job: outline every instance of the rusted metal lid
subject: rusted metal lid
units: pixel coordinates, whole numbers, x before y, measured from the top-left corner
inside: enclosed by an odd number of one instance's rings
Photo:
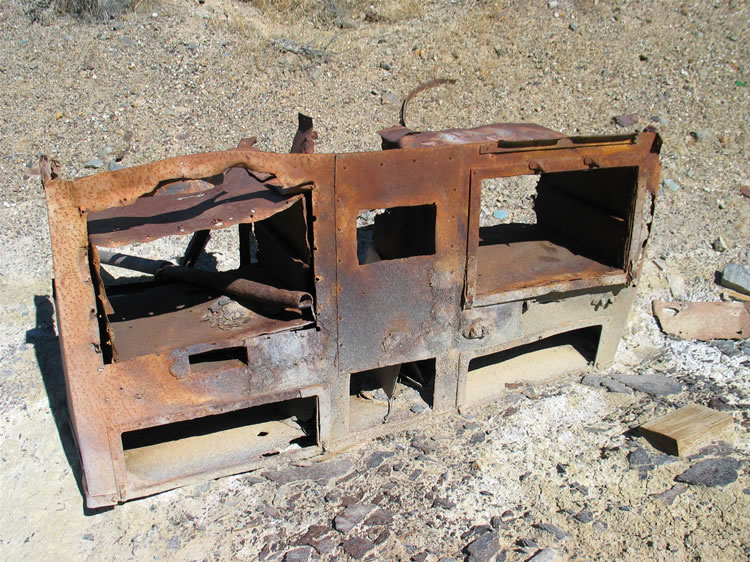
[[[418,132],[402,126],[391,127],[377,132],[383,140],[383,148],[416,148],[456,144],[466,144],[499,141],[530,141],[544,139],[556,139],[565,137],[561,133],[535,124],[517,123],[499,123],[468,129],[448,129],[440,131],[430,131]]]

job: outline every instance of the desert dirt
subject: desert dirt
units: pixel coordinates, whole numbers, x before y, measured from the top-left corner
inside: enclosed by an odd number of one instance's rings
[[[650,313],[653,298],[714,301],[722,296],[714,274],[730,262],[750,264],[750,200],[738,188],[750,183],[750,61],[750,5],[745,1],[653,2],[587,0],[479,2],[438,0],[431,2],[307,2],[282,9],[229,0],[140,2],[136,9],[107,20],[77,19],[39,3],[6,0],[0,4],[0,386],[0,498],[0,557],[6,560],[242,560],[372,559],[403,560],[526,560],[539,553],[537,560],[744,560],[750,555],[750,345],[685,341],[664,336]],[[581,384],[581,373],[510,389],[502,400],[468,414],[443,417],[414,431],[394,434],[332,457],[314,482],[302,467],[280,479],[256,471],[186,487],[103,510],[85,510],[79,488],[80,469],[65,412],[61,365],[51,295],[52,265],[44,199],[37,168],[40,153],[58,158],[68,178],[94,173],[83,165],[99,158],[105,168],[133,137],[122,164],[131,166],[170,156],[232,147],[243,137],[256,136],[262,150],[287,152],[299,112],[314,116],[321,152],[372,151],[381,148],[375,130],[397,124],[399,100],[420,83],[442,76],[457,79],[456,85],[427,91],[411,103],[407,125],[419,130],[477,126],[494,122],[535,122],[570,135],[628,133],[651,125],[663,136],[662,177],[673,182],[658,195],[652,239],[637,298],[612,374],[662,375],[682,384],[682,392],[665,395],[614,392]],[[653,448],[633,431],[638,425],[687,403],[711,404],[733,416],[734,428],[696,456],[670,458]],[[736,467],[736,480],[718,486],[680,483],[674,478],[702,460],[717,458]],[[633,112],[640,117],[635,125],[620,127],[611,118]]]

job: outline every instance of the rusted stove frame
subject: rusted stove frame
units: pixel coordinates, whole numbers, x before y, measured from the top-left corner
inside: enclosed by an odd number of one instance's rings
[[[570,340],[556,341],[567,334],[587,338],[590,361],[600,368],[611,364],[631,305],[648,238],[659,173],[659,136],[649,132],[617,137],[568,138],[541,128],[516,126],[498,135],[497,128],[466,137],[395,129],[383,132],[384,146],[399,149],[368,153],[330,154],[295,153],[262,153],[247,142],[232,150],[186,156],[70,181],[59,178],[48,161],[43,167],[54,263],[54,286],[69,410],[83,466],[87,506],[105,506],[201,480],[319,454],[414,425],[427,417],[463,409],[498,399],[508,381],[538,378],[558,357],[539,362],[537,354],[578,345]],[[107,288],[99,249],[176,234],[196,233],[184,261],[193,264],[206,232],[239,224],[240,268],[230,274],[265,282],[268,278],[251,273],[250,240],[255,238],[280,290],[303,290],[314,299],[309,310],[243,303],[241,325],[215,328],[210,311],[229,300],[219,289],[201,289],[162,278],[147,282],[142,297],[136,286]],[[516,237],[485,229],[480,220],[482,180],[533,174],[540,176],[535,206],[539,222],[555,234]],[[385,210],[375,220],[374,248],[363,260],[357,239],[358,218],[372,210]],[[395,387],[403,380],[414,382],[427,407],[400,409]],[[365,400],[355,387],[363,380],[377,380],[388,400]],[[164,304],[176,294],[198,299],[182,305]],[[275,236],[289,224],[294,235]]]

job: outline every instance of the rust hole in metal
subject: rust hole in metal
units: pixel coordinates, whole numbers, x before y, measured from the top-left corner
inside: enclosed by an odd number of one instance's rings
[[[384,423],[404,421],[432,408],[436,371],[436,359],[429,359],[380,368],[351,374],[349,388],[349,403],[350,409],[349,418],[350,430],[363,429],[380,425]]]
[[[360,211],[357,220],[357,253],[359,264],[363,265],[380,261],[435,254],[435,238],[436,204],[408,206],[365,210]]]
[[[244,464],[269,456],[317,445],[317,398],[308,397],[251,407],[224,413],[125,432],[121,436],[127,473],[141,482],[159,482],[206,472],[229,465]]]
[[[595,361],[601,333],[601,326],[592,326],[555,335],[534,342],[498,352],[476,357],[469,362],[466,390],[466,404],[479,403],[501,395],[506,389],[506,384],[510,384],[549,379],[565,373],[583,369]]]
[[[223,370],[244,367],[248,365],[248,358],[247,349],[242,346],[211,350],[206,352],[189,355],[188,359],[191,373],[195,374],[198,373],[216,370]]]

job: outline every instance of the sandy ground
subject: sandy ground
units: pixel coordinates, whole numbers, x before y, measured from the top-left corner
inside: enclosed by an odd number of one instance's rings
[[[0,311],[0,478],[4,508],[0,516],[0,556],[4,559],[169,559],[184,560],[348,558],[411,560],[464,559],[467,546],[478,538],[491,545],[483,552],[475,542],[475,559],[526,560],[538,552],[559,559],[741,560],[750,556],[750,356],[750,348],[673,340],[661,334],[649,311],[652,298],[719,300],[714,274],[729,262],[750,263],[750,202],[738,190],[750,178],[750,34],[750,6],[745,2],[611,2],[588,0],[549,2],[386,2],[373,8],[380,21],[365,21],[366,4],[329,2],[325,8],[276,13],[231,0],[174,0],[140,5],[137,11],[103,22],[89,23],[37,9],[34,22],[20,0],[0,3]],[[255,473],[220,479],[95,512],[84,510],[78,482],[80,471],[65,412],[50,284],[52,269],[43,193],[35,169],[41,153],[56,156],[69,178],[93,173],[83,164],[98,157],[107,166],[132,132],[134,141],[122,164],[133,165],[180,154],[227,148],[254,134],[263,150],[288,151],[298,110],[315,117],[321,152],[378,150],[376,130],[397,123],[399,99],[416,85],[436,77],[456,78],[457,85],[426,92],[409,107],[412,128],[468,127],[503,121],[536,122],[570,135],[629,132],[651,125],[663,136],[663,178],[673,180],[680,189],[663,189],[658,199],[652,242],[638,297],[614,372],[663,375],[683,384],[683,392],[666,396],[614,393],[580,384],[580,374],[511,391],[503,401],[463,416],[453,415],[419,431],[396,434],[340,455],[324,480],[281,483]],[[734,416],[734,429],[700,457],[666,458],[631,431],[639,424],[688,402],[711,403]],[[721,487],[680,484],[673,479],[701,459],[738,459],[737,480]],[[349,531],[334,530],[332,522],[348,506],[368,517]],[[613,124],[612,116],[637,112],[640,122],[627,128]],[[728,249],[718,252],[712,244],[720,235]]]

